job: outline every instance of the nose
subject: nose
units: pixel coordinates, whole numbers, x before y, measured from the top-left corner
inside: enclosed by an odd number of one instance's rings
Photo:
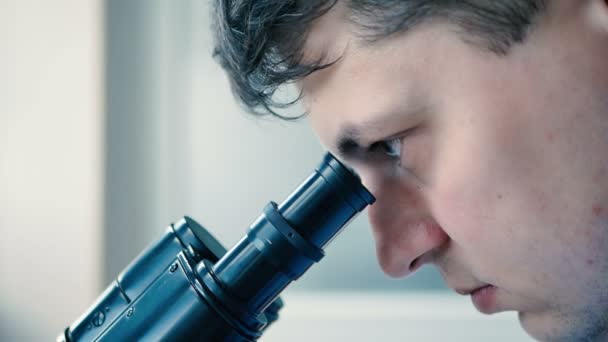
[[[374,186],[372,191],[376,197],[376,202],[368,208],[368,214],[376,244],[376,252],[379,263],[384,273],[392,277],[405,277],[426,262],[431,262],[435,253],[450,239],[442,228],[433,218],[429,209],[428,201],[424,195],[423,190],[411,184],[393,181],[384,183],[378,186]]]

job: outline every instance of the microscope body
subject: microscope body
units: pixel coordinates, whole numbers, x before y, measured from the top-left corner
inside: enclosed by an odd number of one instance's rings
[[[185,217],[175,224],[171,224],[160,238],[139,255],[100,296],[98,300],[73,324],[59,337],[57,341],[112,341],[135,340],[193,340],[216,341],[246,341],[255,339],[255,336],[244,336],[230,326],[215,310],[211,310],[200,281],[196,265],[203,260],[213,263],[217,262],[227,251],[201,226],[189,217]],[[277,298],[277,304],[269,308],[269,316],[276,319],[278,309],[282,307],[281,300]],[[264,312],[258,320],[263,323],[268,322]]]
[[[323,248],[360,212],[376,199],[363,187],[358,177],[328,153],[316,169],[281,205],[271,202],[265,207],[263,213],[249,228],[246,234],[229,252],[204,228],[189,217],[169,226],[162,237],[141,253],[100,296],[90,308],[58,337],[57,341],[73,342],[80,341],[129,341],[133,340],[202,341],[256,341],[270,324],[277,320],[283,302],[278,296],[292,281],[296,280],[324,256]]]

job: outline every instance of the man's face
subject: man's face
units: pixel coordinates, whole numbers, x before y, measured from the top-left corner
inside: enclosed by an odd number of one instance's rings
[[[608,327],[608,8],[603,1],[558,1],[522,45],[514,45],[506,56],[499,56],[464,41],[452,26],[437,21],[371,44],[358,41],[350,32],[354,27],[344,19],[348,10],[338,6],[313,25],[305,50],[310,57],[325,52],[330,59],[342,56],[333,66],[312,74],[300,82],[311,125],[325,146],[355,168],[378,201],[368,209],[381,267],[390,276],[405,276],[424,263],[434,264],[441,272],[448,286],[464,293],[491,284],[490,291],[473,296],[476,307],[485,314],[516,309],[524,328],[534,337],[545,340],[574,340],[595,335]],[[364,146],[359,150],[349,136]]]

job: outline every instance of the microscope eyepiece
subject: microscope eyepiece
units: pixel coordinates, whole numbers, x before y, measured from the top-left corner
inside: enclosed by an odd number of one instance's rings
[[[279,212],[302,236],[319,248],[323,248],[353,216],[375,201],[375,197],[362,185],[358,176],[340,162],[331,154],[327,153],[317,168],[302,185],[289,196],[279,207]]]
[[[255,317],[267,307],[289,283],[299,278],[307,269],[324,256],[323,247],[333,239],[347,223],[368,205],[375,201],[373,195],[364,187],[356,174],[347,168],[328,152],[315,170],[280,206],[271,201],[265,208],[262,215],[252,224],[247,235],[221,259],[202,278],[209,288],[221,289],[222,296],[228,296],[233,299],[224,302],[241,302],[241,306],[230,311],[248,312],[250,317]]]

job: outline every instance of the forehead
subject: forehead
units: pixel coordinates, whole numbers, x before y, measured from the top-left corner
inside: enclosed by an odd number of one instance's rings
[[[338,6],[313,24],[304,47],[305,59],[315,60],[321,57],[328,62],[337,61],[328,68],[317,71],[297,83],[303,93],[303,103],[309,114],[308,118],[323,144],[328,148],[335,151],[335,142],[339,131],[351,126],[365,125],[372,128],[370,135],[380,134],[386,125],[374,125],[374,120],[380,117],[390,117],[400,111],[412,111],[426,105],[420,100],[425,98],[426,89],[421,85],[423,80],[433,79],[433,74],[441,71],[429,67],[438,58],[445,58],[445,45],[437,42],[455,39],[454,35],[441,24],[423,24],[404,34],[395,35],[373,42],[364,41],[357,37],[356,28],[348,19],[348,13],[344,6]]]

